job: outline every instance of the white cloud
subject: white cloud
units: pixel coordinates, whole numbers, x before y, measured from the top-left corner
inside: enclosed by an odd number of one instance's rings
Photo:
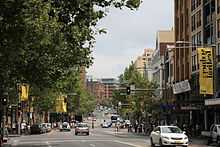
[[[107,34],[103,35],[97,36],[96,46],[94,50],[94,58],[95,56],[94,65],[88,70],[88,74],[92,75],[99,78],[102,77],[116,77],[120,75],[123,71],[126,66],[137,56],[142,54],[144,48],[151,48],[155,46],[156,31],[160,30],[169,29],[173,26],[173,0],[144,0],[142,5],[138,11],[130,11],[126,9],[124,10],[112,9],[107,17],[100,21],[99,27],[103,28],[107,28]],[[108,63],[108,66],[105,64]]]

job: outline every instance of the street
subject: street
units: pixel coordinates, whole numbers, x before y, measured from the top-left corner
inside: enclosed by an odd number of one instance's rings
[[[96,129],[91,129],[90,135],[88,136],[83,135],[75,136],[74,133],[74,129],[70,132],[61,132],[57,130],[54,130],[49,133],[45,134],[37,135],[23,136],[19,137],[11,138],[9,142],[10,143],[12,147],[150,147],[150,142],[149,137],[133,134],[129,134],[124,130],[120,130],[117,134],[115,133],[113,128],[106,128],[108,129],[100,128],[94,128]],[[197,143],[193,143],[189,145],[191,146],[189,147],[204,147],[207,145],[202,145]]]

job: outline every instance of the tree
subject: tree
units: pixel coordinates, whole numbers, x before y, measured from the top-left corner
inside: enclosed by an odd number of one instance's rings
[[[137,121],[141,117],[143,112],[145,112],[146,113],[151,111],[152,110],[152,106],[154,106],[154,91],[156,90],[157,86],[158,85],[154,82],[151,82],[149,81],[139,73],[135,67],[134,63],[132,62],[125,70],[123,74],[119,76],[119,80],[122,85],[126,85],[127,86],[131,85],[135,85],[136,88],[143,89],[147,89],[145,90],[139,91],[135,91],[135,94],[133,95],[126,96],[120,94],[124,92],[124,95],[126,92],[122,90],[120,91],[114,91],[113,98],[113,103],[115,100],[115,104],[116,103],[120,101],[123,103],[126,103],[131,106],[129,107],[124,110],[121,110],[125,113],[131,112],[135,114]]]
[[[2,0],[0,3],[0,79],[0,95],[11,88],[16,89],[16,84],[25,82],[34,87],[45,88],[51,88],[61,78],[71,70],[76,70],[82,66],[88,67],[92,62],[91,50],[95,42],[94,36],[98,33],[104,31],[101,29],[96,29],[97,22],[102,18],[108,14],[103,8],[109,7],[113,6],[119,8],[127,7],[131,9],[137,9],[140,4],[140,0],[75,0],[71,1],[57,0]]]

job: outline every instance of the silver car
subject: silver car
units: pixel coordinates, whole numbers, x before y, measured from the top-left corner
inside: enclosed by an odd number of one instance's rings
[[[89,125],[88,127],[87,123],[78,123],[78,124],[75,129],[75,135],[86,133],[84,134],[89,135]]]

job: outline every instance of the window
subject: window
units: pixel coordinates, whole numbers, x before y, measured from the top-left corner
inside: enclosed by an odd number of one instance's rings
[[[220,13],[220,0],[217,0],[217,13]]]
[[[193,32],[196,28],[196,21],[195,20],[196,18],[194,14],[192,17],[192,30]]]
[[[196,16],[197,24],[196,23],[197,27],[197,28],[201,26],[201,10],[197,12]]]
[[[215,131],[213,132],[217,132],[217,127],[215,126],[213,130]]]
[[[217,35],[219,39],[220,37],[220,19],[218,19],[217,24]]]
[[[196,34],[197,39],[196,42],[199,46],[201,43],[201,32],[200,32]]]
[[[216,50],[216,54],[218,62],[220,62],[220,45],[219,43]]]
[[[154,132],[159,131],[160,131],[160,128],[158,127],[157,126],[154,130]]]
[[[198,43],[197,42],[196,38],[197,40],[196,35],[193,35],[192,38],[192,44],[193,46]],[[192,50],[193,52],[196,48],[197,47],[192,47]]]
[[[199,7],[201,4],[201,0],[197,0],[197,2],[196,6]]]
[[[195,10],[196,6],[196,0],[191,0],[191,11]]]

